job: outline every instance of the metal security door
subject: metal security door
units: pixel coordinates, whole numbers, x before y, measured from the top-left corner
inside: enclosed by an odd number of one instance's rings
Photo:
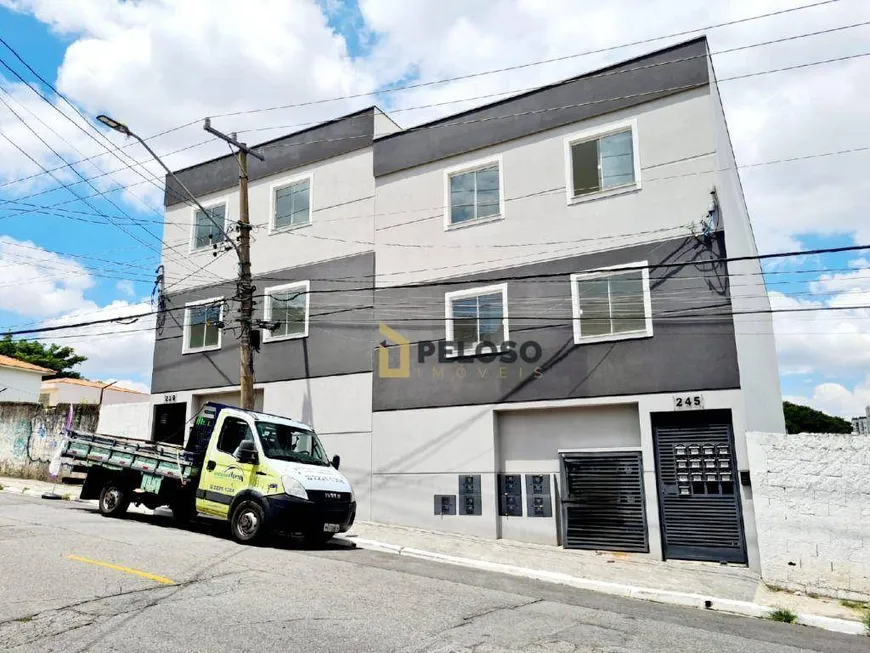
[[[664,558],[745,563],[746,554],[730,411],[698,411],[690,414],[661,413],[653,416],[654,432]]]
[[[648,542],[644,500],[641,452],[561,453],[562,485],[565,494],[562,503],[562,541],[565,548],[592,549],[643,552],[648,552]]]

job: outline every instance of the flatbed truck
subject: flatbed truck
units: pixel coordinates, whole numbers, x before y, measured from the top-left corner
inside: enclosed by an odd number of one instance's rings
[[[100,513],[110,517],[122,517],[131,503],[152,509],[168,505],[176,519],[184,523],[199,513],[228,521],[233,538],[242,543],[255,543],[271,533],[301,534],[310,542],[324,543],[337,533],[347,531],[353,523],[357,508],[351,483],[339,472],[340,456],[329,459],[312,427],[287,418],[209,402],[198,412],[185,447],[69,430],[61,448],[62,461],[86,472],[80,498],[98,500]]]

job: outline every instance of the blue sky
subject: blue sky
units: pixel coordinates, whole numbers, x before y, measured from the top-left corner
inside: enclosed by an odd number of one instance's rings
[[[485,2],[436,7],[393,0],[300,0],[281,7],[280,16],[254,0],[245,6],[225,0],[225,9],[189,22],[184,4],[20,0],[16,12],[0,0],[0,32],[29,64],[91,116],[104,110],[140,126],[139,133],[150,134],[208,115],[299,100],[373,92],[382,108],[397,110],[396,120],[403,126],[466,108],[460,104],[408,112],[406,108],[546,83],[654,48],[658,45],[396,94],[376,92],[417,78],[436,79],[547,58],[758,13],[749,0],[729,4],[727,13],[713,14],[705,2],[689,0],[678,17],[665,2],[640,3],[624,0],[591,13],[558,17],[519,2],[502,2],[495,11]],[[79,314],[101,315],[150,297],[161,237],[161,197],[151,185],[140,183],[131,191],[78,201],[68,189],[45,192],[45,175],[29,182],[9,183],[35,171],[2,137],[0,147],[19,161],[0,171],[0,238],[14,239],[15,245],[4,245],[6,272],[28,269],[53,275],[47,300],[13,278],[0,293],[0,329],[22,328]],[[739,163],[749,163],[866,145],[855,139],[867,126],[867,65],[862,62],[720,85]],[[858,172],[870,162],[867,152],[744,170],[743,180],[761,252],[870,243],[863,202],[868,181]],[[828,313],[783,319],[779,341],[784,395],[845,415],[870,398],[868,314]],[[870,284],[859,272],[870,265],[858,252],[770,262],[769,290],[791,295],[791,302],[870,304]],[[854,52],[870,35],[866,27],[763,51],[715,58],[718,77]],[[845,1],[836,6],[709,33],[712,50],[870,18],[866,4]],[[13,94],[0,96],[25,117],[27,107],[62,134],[58,138],[28,116],[28,120],[70,162],[95,151],[93,143],[0,67],[0,83]],[[105,340],[92,339],[88,376],[148,383],[150,371],[141,340],[130,337],[128,346],[139,352],[134,357]],[[366,99],[327,107],[258,115],[217,126],[242,129],[323,120],[355,108]],[[194,146],[202,136],[196,124],[153,141],[159,152],[188,148],[168,160],[179,168],[222,152]],[[12,120],[3,131],[50,168],[64,165]],[[40,83],[0,45],[0,55],[31,84]],[[840,276],[827,283],[799,270],[825,268]],[[96,162],[102,172],[123,167],[119,160],[105,156]],[[111,176],[115,184],[143,181],[128,170]],[[638,19],[628,28],[619,21],[628,6]],[[96,193],[85,183],[70,187],[79,197]],[[247,137],[252,142],[291,130],[284,128]],[[858,326],[845,338],[834,335],[843,326]],[[240,85],[239,98],[225,92],[230,83]],[[100,173],[91,166],[79,166],[88,178]],[[151,248],[106,221],[106,215]],[[68,168],[54,173],[68,181],[73,178]]]

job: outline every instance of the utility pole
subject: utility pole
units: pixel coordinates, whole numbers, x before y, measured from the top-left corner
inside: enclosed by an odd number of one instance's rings
[[[239,261],[237,288],[240,304],[240,391],[242,408],[249,410],[254,409],[254,395],[253,391],[254,379],[252,345],[251,340],[253,309],[253,286],[251,276],[250,247],[250,230],[248,188],[247,155],[249,154],[264,162],[264,157],[237,140],[235,135],[226,135],[211,127],[210,121],[207,117],[202,128],[238,149],[240,198],[239,243],[235,243],[232,238],[193,194],[171,169],[164,163],[143,138],[131,131],[127,125],[106,115],[98,115],[97,120],[108,127],[126,136],[135,138],[178,184],[214,226],[218,232],[223,235],[227,244],[236,251]],[[162,284],[163,272],[160,265],[158,283]]]
[[[254,374],[251,335],[253,319],[253,287],[251,273],[250,248],[250,226],[248,187],[247,156],[249,154],[263,161],[263,156],[249,149],[244,143],[240,143],[234,135],[226,135],[211,127],[210,120],[206,118],[203,126],[205,130],[238,149],[240,206],[238,251],[239,265],[237,288],[240,305],[240,383],[241,405],[243,409],[250,410],[254,409]]]

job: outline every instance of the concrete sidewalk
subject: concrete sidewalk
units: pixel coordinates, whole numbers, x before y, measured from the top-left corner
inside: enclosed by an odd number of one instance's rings
[[[363,522],[355,524],[347,538],[362,548],[374,548],[412,556],[440,560],[447,563],[479,568],[574,585],[579,587],[662,602],[692,605],[753,616],[764,616],[769,608],[785,608],[799,615],[804,624],[859,633],[864,626],[834,623],[839,619],[857,623],[862,617],[861,611],[845,607],[835,599],[817,598],[769,589],[761,581],[759,575],[745,567],[686,561],[658,561],[641,554],[627,554],[563,549],[557,547],[487,539]]]

